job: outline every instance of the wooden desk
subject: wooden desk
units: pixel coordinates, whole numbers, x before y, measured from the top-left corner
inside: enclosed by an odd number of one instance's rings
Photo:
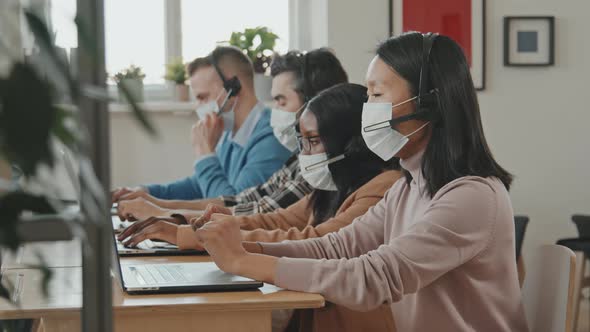
[[[23,269],[27,268],[31,265],[40,265],[39,254],[42,258],[48,267],[80,267],[82,264],[82,248],[79,240],[73,240],[71,241],[39,242],[26,244],[22,246],[14,253],[7,250],[2,252],[2,270],[13,269]]]
[[[115,282],[112,289],[115,331],[122,332],[214,331],[229,332],[248,331],[259,332],[271,331],[271,311],[281,309],[320,308],[325,304],[322,295],[285,291],[271,285],[266,285],[260,290],[243,292],[191,293],[160,295],[127,295]],[[26,318],[41,319],[43,330],[49,332],[80,331],[80,310],[82,298],[81,267],[60,267],[52,268],[54,276],[50,285],[48,298],[43,297],[39,288],[40,273],[35,270],[14,267],[3,269],[4,278],[19,286],[16,295],[20,303],[20,308],[16,308],[6,301],[0,301],[0,319],[15,319]],[[160,257],[128,257],[120,259],[122,264],[191,262],[211,261],[208,256],[162,256]],[[74,264],[64,259],[60,263]]]

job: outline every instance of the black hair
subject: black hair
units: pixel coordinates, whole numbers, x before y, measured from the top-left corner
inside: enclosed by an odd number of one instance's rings
[[[423,156],[421,170],[426,181],[426,189],[431,197],[442,187],[455,179],[466,176],[497,177],[509,191],[513,176],[496,162],[485,139],[477,97],[466,58],[460,46],[450,38],[442,35],[435,38],[429,57],[427,83],[430,88],[438,90],[438,99],[432,107],[436,121],[431,122],[432,134]],[[420,73],[422,67],[423,45],[423,34],[416,32],[409,32],[386,40],[377,47],[377,55],[408,83],[414,96],[418,94]],[[411,175],[404,171],[407,181],[411,181]]]
[[[345,159],[332,163],[328,166],[338,191],[327,191],[315,189],[311,194],[308,208],[312,208],[315,224],[321,223],[334,216],[339,207],[348,196],[386,169],[399,169],[399,160],[395,158],[386,162],[370,151],[366,145],[361,135],[361,122],[363,105],[367,100],[367,89],[363,86],[356,84],[343,83],[327,89],[321,92],[309,102],[307,109],[317,118],[319,136],[329,159],[345,153]]]
[[[290,51],[283,55],[275,55],[270,66],[271,70],[271,76],[274,77],[282,73],[291,72],[295,75],[295,85],[294,89],[299,95],[304,102],[318,94],[319,92],[337,84],[348,82],[348,76],[341,63],[329,48],[320,48],[311,51],[305,54],[299,51]]]

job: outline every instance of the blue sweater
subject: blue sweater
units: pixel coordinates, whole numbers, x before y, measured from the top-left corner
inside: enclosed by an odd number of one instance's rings
[[[195,163],[193,175],[167,184],[153,185],[147,186],[149,193],[157,198],[168,199],[182,199],[186,200],[217,197],[223,195],[235,195],[243,190],[263,183],[276,171],[281,168],[291,154],[275,137],[270,126],[270,110],[258,104],[250,113],[242,126],[233,137],[230,131],[225,131],[216,149],[216,153],[199,160]]]

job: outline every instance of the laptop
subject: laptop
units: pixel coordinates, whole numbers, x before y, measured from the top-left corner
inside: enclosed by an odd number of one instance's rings
[[[63,203],[73,205],[79,206],[78,200],[80,196],[80,187],[77,181],[78,177],[78,171],[77,171],[72,157],[69,152],[62,148],[61,152],[63,161],[69,178],[75,194],[77,199],[75,200],[62,200]],[[117,215],[118,213],[117,208],[119,203],[114,203],[111,208],[110,215]]]
[[[130,294],[161,294],[195,292],[238,291],[258,289],[263,286],[262,282],[222,272],[213,262],[152,264],[130,264],[121,265],[113,232],[113,240],[112,258],[113,264],[112,268],[115,278],[124,291]]]
[[[192,250],[181,250],[175,245],[161,241],[146,240],[141,242],[136,248],[126,248],[120,241],[116,240],[119,254],[123,256],[151,256],[166,255],[170,256],[183,255],[193,255],[206,254],[206,251]],[[77,197],[80,198],[80,191],[78,183],[75,181],[78,177],[78,176],[72,156],[66,151],[62,149],[62,155],[64,163]],[[117,215],[117,210],[115,205],[111,209],[112,222],[115,232],[121,231],[131,223],[121,221]],[[72,209],[79,209],[78,201],[72,201]]]

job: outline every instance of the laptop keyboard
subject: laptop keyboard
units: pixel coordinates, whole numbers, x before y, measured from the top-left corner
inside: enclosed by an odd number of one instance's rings
[[[179,266],[171,265],[160,266],[156,265],[141,265],[134,267],[140,277],[144,280],[146,284],[150,284],[175,283],[180,283],[188,281],[183,275],[182,270]]]
[[[149,250],[158,248],[162,247],[161,246],[148,239],[147,239],[137,244],[136,249]],[[118,250],[123,250],[127,249],[120,240],[116,240],[117,244]]]

